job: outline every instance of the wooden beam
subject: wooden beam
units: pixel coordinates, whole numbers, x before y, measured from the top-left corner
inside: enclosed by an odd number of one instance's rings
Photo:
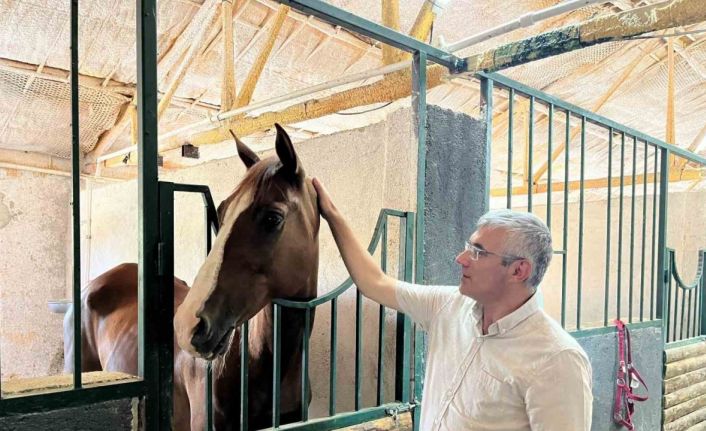
[[[573,26],[541,34],[525,40],[493,48],[469,58],[469,68],[465,74],[473,74],[480,71],[494,71],[603,42],[621,40],[644,32],[661,30],[668,27],[706,20],[706,8],[701,7],[700,0],[674,0],[668,4],[664,3],[604,17],[595,18]],[[270,128],[275,121],[284,124],[312,119],[343,110],[375,103],[392,101],[410,95],[411,79],[409,70],[392,74],[374,84],[345,91],[317,100],[310,100],[277,112],[269,112],[256,117],[244,118],[238,122],[238,135],[244,136],[254,131]],[[230,136],[219,122],[216,128],[198,133],[186,139],[191,145],[202,145],[229,140]],[[428,67],[428,89],[438,85],[447,74],[445,69],[435,65]],[[160,143],[160,151],[176,148],[183,145],[185,138],[175,137]]]
[[[703,179],[706,173],[700,170],[687,170],[683,172],[670,172],[669,182],[693,181]],[[599,189],[608,187],[608,178],[600,178],[598,179],[586,179],[584,182],[584,189]],[[646,181],[651,184],[655,179],[655,174],[641,175],[635,175],[635,185],[642,184]],[[546,193],[549,189],[547,182],[533,185],[532,190],[533,194]],[[521,186],[513,187],[511,192],[513,196],[528,194],[528,186]],[[496,188],[491,190],[491,197],[502,197],[506,196],[507,188]],[[560,192],[565,190],[565,182],[556,182],[551,185],[552,192]],[[574,181],[569,181],[568,186],[569,191],[580,190],[580,181],[576,180]],[[611,177],[611,186],[616,187],[620,187],[620,177]],[[632,185],[632,176],[625,176],[623,182],[624,186]]]
[[[423,41],[427,40],[431,31],[431,28],[436,17],[436,14],[434,10],[434,1],[425,0],[420,9],[413,25],[410,30],[409,35],[414,38]],[[408,58],[410,54],[405,53]]]
[[[468,70],[464,73],[471,74],[481,71],[492,72],[601,43],[623,40],[645,33],[681,26],[689,25],[706,21],[706,10],[703,6],[703,0],[671,0],[618,13],[602,16],[497,47],[467,58]]]
[[[199,52],[202,48],[208,34],[216,23],[219,17],[219,9],[216,5],[216,0],[207,0],[210,13],[207,16],[204,22],[204,26],[199,31],[185,55],[184,59],[178,67],[172,81],[158,105],[157,114],[159,119],[170,105],[172,97],[180,85],[194,61],[198,56]]]
[[[668,38],[667,45],[668,58],[667,62],[668,68],[667,103],[666,114],[666,137],[665,141],[670,144],[674,145],[676,143],[675,134],[675,114],[674,110],[675,106],[675,74],[674,51],[674,42],[673,38]]]
[[[224,65],[222,77],[221,92],[221,111],[225,112],[233,108],[235,104],[236,94],[236,88],[234,66],[234,45],[233,22],[233,6],[231,0],[221,0],[221,12],[223,39],[223,61]]]
[[[237,107],[242,107],[247,105],[251,102],[254,91],[267,61],[273,48],[280,31],[290,9],[291,8],[285,5],[280,5],[273,23],[267,40],[261,49],[257,58],[253,64],[244,83],[237,100]]]
[[[381,0],[382,24],[391,29],[399,31],[400,27],[399,0]],[[385,65],[394,64],[402,59],[401,53],[398,49],[383,43],[382,48],[383,64]]]

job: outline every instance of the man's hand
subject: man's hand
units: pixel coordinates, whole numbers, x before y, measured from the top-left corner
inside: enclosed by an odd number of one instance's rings
[[[337,209],[330,196],[328,192],[324,186],[318,178],[314,177],[312,180],[312,183],[317,193],[318,197],[319,208],[322,216],[327,220],[332,216],[337,213]]]

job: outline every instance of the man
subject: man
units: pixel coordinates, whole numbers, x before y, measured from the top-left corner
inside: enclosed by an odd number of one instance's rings
[[[423,286],[404,283],[386,275],[357,240],[320,181],[314,178],[322,215],[327,220],[347,268],[361,293],[379,303],[407,314],[429,334],[429,345],[422,400],[421,431],[501,430],[505,431],[526,430],[569,431],[590,430],[592,409],[591,368],[585,353],[576,341],[538,306],[534,293],[544,274],[552,256],[551,235],[546,225],[534,215],[509,211],[491,211],[479,220],[476,230],[456,259],[461,268],[460,286]]]

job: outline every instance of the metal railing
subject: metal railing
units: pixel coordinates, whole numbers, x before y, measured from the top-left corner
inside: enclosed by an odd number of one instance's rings
[[[668,248],[668,280],[665,292],[666,299],[664,300],[666,305],[664,327],[664,336],[666,344],[698,338],[706,334],[706,321],[703,317],[705,296],[704,291],[706,284],[704,274],[704,263],[706,255],[706,251],[699,249],[697,269],[693,281],[689,283],[684,282],[677,269],[676,254],[674,249]]]
[[[675,157],[705,167],[706,159],[498,74],[479,74],[483,91],[502,101],[491,104],[497,110],[488,114],[488,148],[507,157],[506,172],[500,187],[490,186],[489,194],[498,206],[527,210],[543,218],[553,232],[556,255],[560,256],[561,307],[553,313],[565,328],[577,330],[610,325],[615,317],[631,322],[663,318],[663,285],[660,275],[666,268],[667,210],[669,183],[675,172],[669,170]],[[590,220],[587,214],[587,191],[598,191],[606,203],[602,220],[594,213]],[[525,153],[523,166],[519,169],[516,163],[518,148]],[[596,164],[597,155],[608,153],[606,167]],[[586,259],[587,247],[591,247],[590,261]],[[518,146],[518,131],[524,138]],[[601,251],[597,247],[599,241],[605,244]],[[602,282],[597,281],[596,274],[601,274]],[[544,205],[546,212],[537,209]],[[593,168],[587,172],[587,163]]]

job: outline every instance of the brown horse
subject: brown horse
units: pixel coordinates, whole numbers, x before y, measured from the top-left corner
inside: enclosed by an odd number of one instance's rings
[[[273,329],[273,306],[271,302],[273,298],[312,299],[317,293],[319,215],[316,193],[304,171],[286,132],[277,124],[276,156],[262,160],[234,136],[240,158],[249,169],[235,191],[217,208],[221,229],[190,290],[181,280],[175,279],[175,334],[178,345],[175,349],[174,392],[175,429],[202,430],[205,422],[204,384],[206,359],[214,361],[214,425],[217,430],[238,430],[240,419],[240,325],[249,319],[248,407],[249,429],[257,429],[270,426],[272,421]],[[84,371],[98,369],[137,373],[137,278],[135,265],[121,265],[100,276],[86,287],[82,314]],[[301,413],[301,360],[304,319],[302,312],[284,310],[282,314],[281,421],[285,423],[299,420]],[[68,312],[65,321],[66,368],[71,369],[71,318]]]

